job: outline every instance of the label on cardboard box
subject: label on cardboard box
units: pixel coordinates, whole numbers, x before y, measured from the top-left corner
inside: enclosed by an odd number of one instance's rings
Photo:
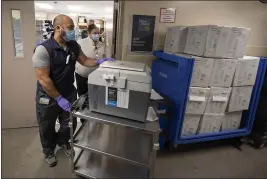
[[[233,87],[232,90],[229,101],[228,110],[228,112],[238,111],[247,110],[249,106],[251,95],[253,87],[254,86],[244,86],[240,87]]]
[[[233,84],[233,86],[247,86],[254,85],[255,82],[258,69],[259,62],[259,58],[257,57],[248,57],[248,56],[241,59],[239,59],[234,77]]]
[[[194,87],[194,86],[201,87],[207,87],[209,84],[210,79],[214,63],[214,59],[210,58],[196,57],[191,57],[195,59],[194,64],[193,72],[192,74],[191,83],[190,85]]]
[[[227,106],[231,90],[231,88],[211,87],[205,111],[205,113],[211,113],[220,114],[224,113]]]
[[[208,95],[209,97],[209,88],[191,87],[190,87],[188,99],[186,109],[186,113],[189,114],[203,114],[206,106]]]
[[[219,132],[221,128],[223,117],[224,119],[224,114],[207,114],[205,113],[202,117],[201,119],[198,133],[200,134],[205,133]]]
[[[174,53],[178,52],[183,53],[184,51],[186,39],[187,33],[187,27],[183,26],[172,26],[174,27],[169,27],[168,26],[165,40],[164,51],[166,53]]]
[[[185,49],[185,53],[199,56],[203,56],[204,51],[207,37],[209,26],[210,25],[205,25],[203,26],[189,26],[188,29],[187,37],[186,42]]]
[[[186,114],[185,115],[183,123],[182,131],[181,136],[184,136],[195,135],[197,131],[201,116],[202,115]]]
[[[239,112],[234,112],[226,113],[222,122],[222,126],[221,130],[223,131],[228,130],[234,130],[239,129],[242,117],[242,111],[237,111]]]
[[[244,56],[245,50],[246,47],[249,39],[250,34],[250,30],[249,28],[235,27],[231,27],[230,35],[229,40],[228,46],[228,50],[226,54],[226,57],[229,58],[241,58]]]
[[[207,38],[206,48],[204,54],[204,56],[209,57],[222,58],[227,57],[226,55],[229,38],[231,27],[223,26],[217,26],[211,25],[213,26],[210,26]]]
[[[230,87],[232,83],[233,78],[237,63],[237,60],[235,59],[215,59],[213,71],[212,72],[210,81],[209,86],[222,87]]]

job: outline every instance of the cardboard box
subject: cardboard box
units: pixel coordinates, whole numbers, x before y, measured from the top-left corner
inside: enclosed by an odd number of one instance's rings
[[[189,26],[185,48],[185,53],[201,56],[219,58],[239,58],[243,56],[245,51],[246,46],[250,35],[250,29],[247,28],[237,27],[221,26],[215,25],[205,25],[201,26]]]
[[[236,27],[231,27],[231,29],[229,39],[228,41],[225,55],[222,57],[231,58],[241,58],[244,56],[247,44],[248,44],[249,39],[251,30],[250,28]]]
[[[186,109],[186,114],[203,114],[205,110],[206,105],[209,94],[209,88],[191,87],[190,87],[187,104]]]
[[[192,74],[191,82],[190,86],[193,87],[208,87],[210,79],[214,64],[214,60],[213,58],[209,58],[194,56],[187,54],[179,53],[175,53],[175,55],[182,57],[189,58],[193,58],[194,60],[194,66]]]
[[[249,106],[251,95],[253,87],[254,86],[244,86],[242,87],[233,87],[232,90],[229,101],[228,110],[226,111],[231,112],[238,111],[247,110]]]
[[[186,114],[185,115],[183,123],[182,131],[181,136],[185,136],[194,135],[197,133],[198,128],[201,116],[202,115]]]
[[[214,63],[214,59],[210,58],[208,58],[192,56],[195,60],[194,62],[194,66],[191,81],[191,86],[194,87],[208,87],[211,76],[212,71]]]
[[[237,68],[236,69],[233,82],[233,86],[250,86],[254,85],[256,78],[260,58],[259,57],[255,57],[245,56],[244,57],[238,60]]]
[[[182,53],[184,52],[185,45],[187,34],[187,27],[183,26],[175,26],[173,27],[168,27],[167,29],[165,41],[164,50],[165,53],[170,53],[172,54],[177,52]]]
[[[214,113],[221,114],[225,113],[226,108],[229,100],[229,98],[231,91],[231,87],[227,88],[217,87],[211,87],[205,111],[205,113]]]
[[[189,26],[188,29],[187,37],[186,39],[185,48],[184,52],[188,54],[190,54],[198,56],[203,56],[204,54],[205,46],[208,33],[209,27],[208,25],[204,26]]]
[[[234,59],[215,59],[214,66],[212,72],[210,81],[209,86],[220,87],[230,87],[232,83],[233,79],[238,60]]]
[[[234,112],[226,113],[223,120],[222,121],[222,126],[221,130],[223,131],[230,130],[234,130],[239,129],[242,117],[242,111],[237,111],[239,112]]]
[[[206,133],[219,132],[221,128],[223,117],[224,119],[224,114],[207,114],[205,113],[202,117],[200,121],[198,133],[201,134]]]

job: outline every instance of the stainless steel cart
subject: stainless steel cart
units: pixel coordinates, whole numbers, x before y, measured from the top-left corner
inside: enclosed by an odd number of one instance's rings
[[[159,121],[142,123],[103,114],[91,112],[87,108],[76,111],[72,111],[70,119],[71,135],[71,144],[72,148],[71,165],[72,171],[76,173],[79,176],[90,178],[149,178],[153,177],[156,152],[159,148],[158,139],[160,129],[158,122]],[[77,131],[73,136],[72,126],[73,117],[76,117],[87,120]]]

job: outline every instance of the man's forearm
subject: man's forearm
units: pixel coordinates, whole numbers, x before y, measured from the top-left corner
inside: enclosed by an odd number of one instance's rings
[[[39,79],[39,82],[47,94],[54,99],[55,99],[60,96],[60,94],[55,87],[52,81],[49,77],[47,77]]]
[[[98,65],[97,62],[97,60],[89,58],[86,58],[83,64],[83,66],[90,67],[94,67]]]

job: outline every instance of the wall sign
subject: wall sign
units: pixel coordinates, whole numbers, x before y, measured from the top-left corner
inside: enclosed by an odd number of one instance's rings
[[[160,23],[173,23],[175,22],[176,14],[176,8],[161,8],[160,11]]]
[[[131,46],[130,50],[132,51],[130,52],[152,52],[153,48],[154,35],[155,23],[155,16],[137,15],[133,15],[132,28]]]

